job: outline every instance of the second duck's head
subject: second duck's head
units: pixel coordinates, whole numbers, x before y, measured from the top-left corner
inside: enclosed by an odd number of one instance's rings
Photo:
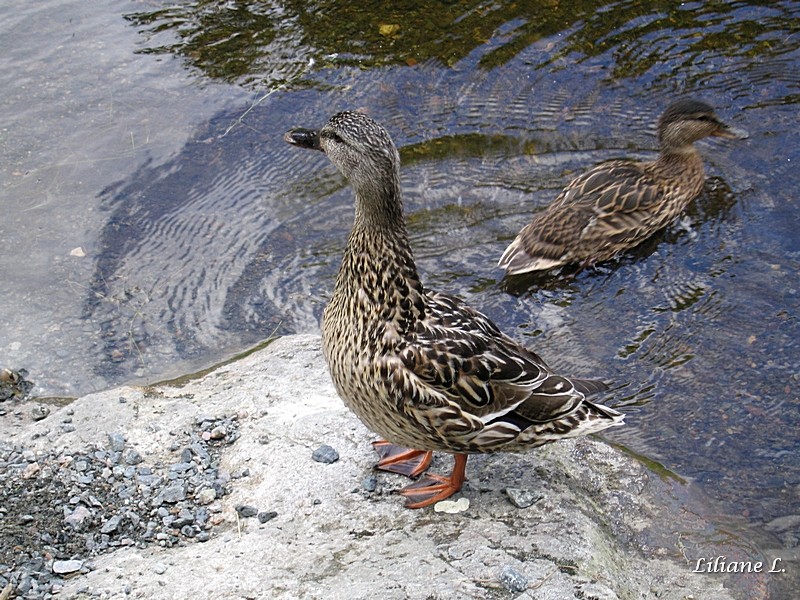
[[[383,196],[397,193],[398,182],[399,156],[397,150],[388,133],[383,127],[365,114],[349,111],[345,111],[336,114],[319,130],[296,128],[289,130],[284,136],[284,141],[300,147],[321,150],[350,182],[359,196]]]
[[[748,137],[746,131],[729,126],[720,120],[709,105],[701,101],[690,99],[681,99],[669,105],[659,119],[658,128],[658,137],[663,150],[680,150],[689,146],[694,142],[706,137],[713,136],[731,139],[740,139]]]

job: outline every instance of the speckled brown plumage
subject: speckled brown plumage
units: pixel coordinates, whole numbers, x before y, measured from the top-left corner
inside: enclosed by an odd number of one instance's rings
[[[699,195],[704,184],[704,170],[701,157],[693,145],[695,141],[710,136],[737,138],[747,136],[743,131],[734,129],[721,122],[707,104],[694,100],[684,99],[671,104],[660,118],[658,128],[660,151],[658,158],[651,162],[612,161],[601,164],[572,180],[550,206],[535,216],[503,253],[498,265],[510,274],[550,269],[569,263],[593,263],[607,260],[624,250],[635,246],[676,218],[691,200]]]
[[[333,116],[319,131],[300,129],[289,130],[284,138],[294,145],[323,150],[355,189],[355,217],[333,293],[323,317],[323,348],[336,389],[347,406],[373,431],[392,443],[380,443],[381,468],[415,476],[427,466],[431,451],[446,451],[458,456],[452,477],[430,475],[402,491],[411,507],[425,506],[450,495],[462,485],[467,454],[500,451],[520,451],[562,438],[586,434],[622,423],[622,414],[586,400],[584,395],[605,388],[601,383],[554,375],[540,357],[502,333],[489,319],[451,295],[423,289],[408,241],[399,190],[399,155],[386,130],[362,113],[344,112]],[[418,451],[409,453],[398,445]]]

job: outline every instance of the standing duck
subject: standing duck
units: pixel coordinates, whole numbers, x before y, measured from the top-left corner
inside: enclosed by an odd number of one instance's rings
[[[604,389],[605,384],[555,375],[539,356],[502,333],[489,319],[454,296],[423,289],[407,236],[399,183],[399,155],[387,131],[368,116],[354,112],[336,113],[320,130],[291,129],[284,139],[295,146],[323,151],[348,180],[355,192],[355,218],[331,299],[323,314],[322,346],[335,387],[344,402],[368,428],[385,439],[374,444],[380,456],[377,468],[414,477],[425,473],[434,450],[455,454],[455,467],[449,476],[429,474],[401,490],[410,509],[426,506],[451,496],[463,485],[468,454],[524,450],[563,438],[579,436],[621,424],[623,416],[615,410],[589,402],[584,395]]]
[[[683,99],[672,103],[661,116],[658,124],[659,156],[653,162],[637,162],[618,160],[603,163],[572,180],[549,206],[524,227],[499,260],[499,265],[510,275],[551,269],[570,263],[590,264],[607,260],[622,251],[633,247],[667,225],[681,213],[688,203],[699,195],[704,185],[704,169],[702,160],[693,143],[705,137],[714,136],[731,139],[747,137],[746,132],[730,127],[719,120],[710,106],[697,100]]]

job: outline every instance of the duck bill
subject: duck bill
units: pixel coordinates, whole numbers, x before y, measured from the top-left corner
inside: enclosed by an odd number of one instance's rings
[[[307,149],[322,150],[320,143],[319,131],[301,128],[294,128],[284,133],[284,141],[290,144]]]
[[[714,136],[723,138],[728,139],[745,139],[749,137],[749,134],[746,130],[725,125],[722,125],[717,131],[712,134]]]

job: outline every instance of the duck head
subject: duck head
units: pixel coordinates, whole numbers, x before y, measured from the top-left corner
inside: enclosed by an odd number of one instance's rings
[[[746,131],[727,125],[719,119],[709,105],[701,101],[690,99],[681,99],[669,105],[660,118],[658,125],[658,137],[663,150],[680,150],[703,138],[712,136],[730,139],[743,139],[749,136]]]

